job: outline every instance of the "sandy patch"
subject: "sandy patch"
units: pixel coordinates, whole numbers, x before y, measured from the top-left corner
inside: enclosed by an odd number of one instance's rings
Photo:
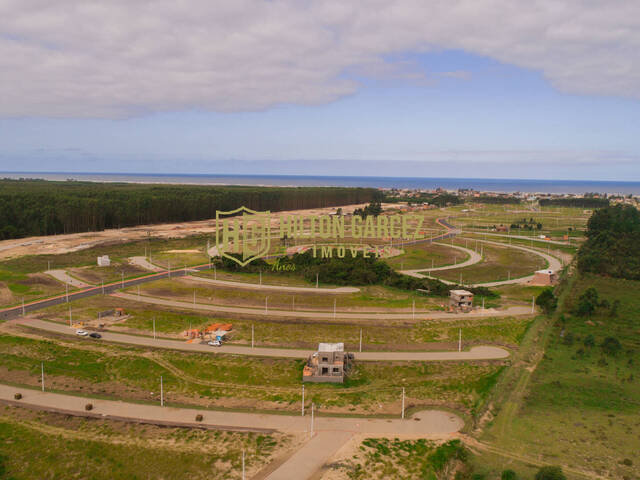
[[[196,249],[175,249],[173,250],[168,250],[161,252],[164,253],[200,253],[200,251]]]

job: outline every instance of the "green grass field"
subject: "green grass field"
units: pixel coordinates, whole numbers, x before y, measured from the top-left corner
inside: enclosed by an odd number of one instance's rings
[[[524,378],[531,378],[520,396],[512,396],[496,411],[497,417],[492,421],[483,437],[506,452],[527,457],[540,462],[561,464],[573,469],[611,478],[629,479],[638,478],[640,471],[637,454],[640,448],[638,409],[640,404],[639,363],[640,332],[637,321],[640,310],[640,282],[585,276],[578,278],[569,285],[562,301],[562,310],[554,320],[554,324],[538,336],[538,343],[548,335],[548,343],[541,361],[533,373],[523,371]],[[618,315],[614,316],[604,307],[589,318],[578,317],[572,313],[579,295],[588,287],[595,287],[602,298],[612,302],[620,300]],[[623,348],[615,355],[605,353],[600,346],[606,337],[616,337]],[[520,382],[515,378],[508,390],[518,393]],[[579,474],[571,473],[569,478],[584,478]]]

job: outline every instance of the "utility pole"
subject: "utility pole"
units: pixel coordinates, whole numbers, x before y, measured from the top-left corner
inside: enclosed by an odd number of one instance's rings
[[[156,319],[154,315],[153,320],[153,335],[154,341],[156,338]]]
[[[22,297],[22,316],[25,316],[25,306],[24,297]]]
[[[262,285],[262,272],[260,269],[259,274],[259,284]]]
[[[253,350],[254,346],[254,324],[252,324],[251,329],[251,347]]]
[[[412,319],[415,320],[415,299],[413,299],[412,306]]]
[[[316,277],[316,288],[318,288],[319,279],[319,275],[317,272]]]
[[[335,320],[336,316],[336,307],[337,299],[334,298],[334,302],[333,317]]]
[[[194,288],[193,295],[193,304],[195,307],[196,303],[196,291]]]
[[[458,347],[458,351],[461,352],[461,338],[462,340],[461,333],[461,327],[459,330],[459,338]]]
[[[68,293],[68,283],[65,283],[66,300],[67,304],[69,302]]]
[[[69,306],[69,325],[71,328],[72,324],[72,313],[71,306]]]
[[[124,288],[124,271],[122,271],[121,274],[121,288]]]
[[[268,298],[269,297],[265,296],[265,314],[268,313]]]
[[[214,266],[214,280],[217,280],[217,269],[215,265]]]
[[[292,311],[296,310],[295,309],[295,296],[293,296],[292,299]]]
[[[168,277],[170,280],[171,276],[171,264],[169,260],[168,262]]]
[[[242,453],[242,480],[245,480],[245,450],[243,450]]]
[[[102,294],[103,296],[105,292],[104,289],[104,280],[101,281],[102,289]]]
[[[305,403],[305,387],[303,383],[302,388],[302,392],[301,411],[301,416],[304,416],[305,412],[304,401]]]
[[[536,297],[532,296],[532,300],[531,313],[535,313],[535,298]]]
[[[402,407],[401,418],[404,419],[405,417],[405,387],[403,387],[402,390]]]
[[[161,406],[164,406],[163,387],[163,378],[164,377],[160,376],[160,388]]]
[[[359,348],[359,352],[362,352],[362,337],[363,331],[361,327],[360,331],[360,335]]]
[[[42,361],[41,364],[41,388],[43,393],[45,390],[44,370],[44,365]]]
[[[314,410],[315,406],[313,402],[312,404],[311,409],[311,421],[310,432],[310,436],[313,436],[314,428]]]
[[[50,259],[48,262],[48,270],[51,270],[50,265],[51,261],[50,263]]]
[[[140,285],[137,286],[138,299],[140,299]]]

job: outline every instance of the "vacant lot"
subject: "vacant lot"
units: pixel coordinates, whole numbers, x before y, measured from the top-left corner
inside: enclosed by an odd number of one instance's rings
[[[160,427],[96,419],[76,418],[58,414],[39,412],[13,407],[1,407],[0,412],[0,465],[4,466],[6,478],[33,480],[60,478],[123,479],[145,479],[149,478],[178,479],[190,478],[199,479],[241,479],[241,455],[245,449],[247,473],[253,475],[283,450],[292,446],[295,439],[279,434],[235,433],[221,431]]]

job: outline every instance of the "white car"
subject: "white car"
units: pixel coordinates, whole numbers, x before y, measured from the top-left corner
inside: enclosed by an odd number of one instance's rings
[[[87,336],[88,334],[88,332],[84,330],[80,329],[78,330],[76,330],[76,335],[83,336]]]
[[[208,344],[210,346],[218,347],[222,346],[222,343],[218,340],[212,340],[214,341],[209,341]]]

